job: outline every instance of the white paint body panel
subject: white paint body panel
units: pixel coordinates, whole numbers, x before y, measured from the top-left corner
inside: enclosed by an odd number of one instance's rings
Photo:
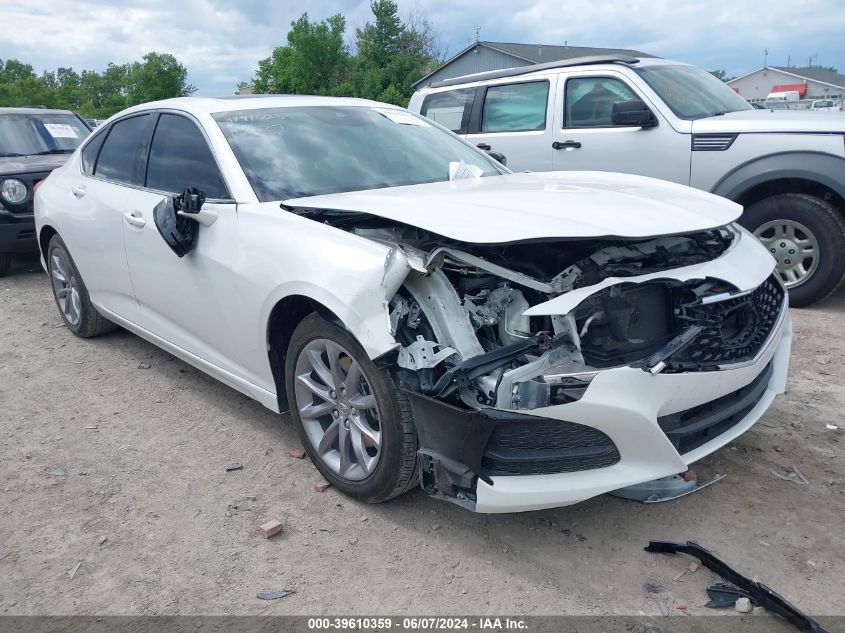
[[[471,243],[500,243],[535,239],[600,237],[604,236],[643,237],[698,231],[725,225],[737,219],[741,213],[741,207],[722,198],[664,181],[636,176],[601,172],[554,172],[513,174],[456,182],[443,182],[356,192],[342,193],[287,200],[284,204],[301,207],[363,212],[420,227],[446,237]]]

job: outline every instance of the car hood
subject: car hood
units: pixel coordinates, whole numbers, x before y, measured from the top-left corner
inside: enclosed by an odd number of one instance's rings
[[[725,225],[737,219],[742,211],[740,206],[725,199],[681,185],[644,177],[603,172],[546,172],[512,174],[459,181],[450,181],[307,197],[287,200],[282,203],[291,208],[333,210],[366,213],[417,227],[453,239],[471,243],[502,243],[549,238],[585,238],[606,237],[641,238],[698,231]]]
[[[728,113],[718,116],[692,121],[692,133],[731,133],[754,132],[793,133],[797,132],[812,133],[845,133],[845,114],[838,112],[819,112],[771,110],[759,110],[755,109]]]
[[[41,155],[13,157],[0,157],[0,175],[7,176],[19,174],[35,173],[51,171],[65,163],[72,154],[49,154],[47,155]]]

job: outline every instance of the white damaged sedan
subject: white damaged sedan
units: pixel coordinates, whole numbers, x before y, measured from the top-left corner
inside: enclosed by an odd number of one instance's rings
[[[66,163],[41,184],[34,199],[38,238],[60,313],[71,333],[87,338],[121,325],[277,412],[288,411],[316,468],[341,491],[367,502],[383,502],[419,484],[425,492],[480,512],[522,511],[572,504],[609,491],[676,480],[694,463],[750,429],[785,387],[792,330],[785,292],[766,248],[736,224],[741,207],[713,195],[649,178],[593,172],[511,173],[496,161],[438,125],[399,108],[361,100],[308,97],[250,97],[222,99],[184,98],[144,104],[122,112],[98,128]]]

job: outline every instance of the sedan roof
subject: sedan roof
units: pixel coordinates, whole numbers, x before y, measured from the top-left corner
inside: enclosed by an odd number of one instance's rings
[[[150,109],[161,109],[172,108],[197,114],[202,113],[210,114],[240,110],[303,106],[372,106],[392,108],[397,107],[389,104],[363,99],[343,97],[331,97],[300,95],[245,95],[218,97],[180,97],[141,104],[126,111],[138,111]]]

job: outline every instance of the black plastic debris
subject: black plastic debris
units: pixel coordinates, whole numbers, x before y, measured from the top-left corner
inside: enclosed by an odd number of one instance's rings
[[[750,579],[740,574],[703,547],[691,541],[684,543],[677,543],[662,541],[650,541],[644,551],[670,554],[683,553],[695,557],[705,566],[744,593],[735,597],[734,602],[740,597],[747,597],[756,605],[761,606],[773,613],[781,616],[805,633],[828,633],[825,629],[795,606],[764,584]]]
[[[724,583],[717,583],[707,588],[707,592],[710,599],[704,606],[708,608],[725,608],[734,606],[738,598],[743,597],[749,598],[754,606],[760,606],[751,594],[745,591]]]
[[[261,592],[257,594],[257,598],[263,600],[275,600],[287,597],[296,592],[293,590],[286,590],[272,591],[267,591]]]

